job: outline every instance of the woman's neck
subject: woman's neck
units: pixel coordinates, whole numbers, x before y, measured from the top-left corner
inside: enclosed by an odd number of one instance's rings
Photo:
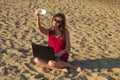
[[[61,33],[59,29],[56,29],[55,32],[55,36],[57,37],[61,36]]]

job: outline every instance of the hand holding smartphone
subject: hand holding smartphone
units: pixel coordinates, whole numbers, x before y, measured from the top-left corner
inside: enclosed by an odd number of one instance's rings
[[[37,9],[35,12],[35,14],[39,15],[40,14],[45,15],[47,11],[44,9]]]

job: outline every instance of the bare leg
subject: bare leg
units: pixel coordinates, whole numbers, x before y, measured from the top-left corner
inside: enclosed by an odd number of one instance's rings
[[[78,72],[81,72],[81,68],[76,66],[70,65],[69,63],[59,60],[55,61],[51,60],[47,61],[41,59],[35,58],[35,60],[34,60],[37,65],[41,67],[46,68],[57,70],[59,70],[63,72],[68,72],[66,68],[70,68],[74,69]]]
[[[49,68],[48,63],[48,61],[38,58],[35,58],[34,61],[36,64],[37,65],[44,68]]]
[[[58,59],[55,63],[55,66],[59,68],[70,68],[74,69],[78,72],[81,72],[81,68],[77,66],[72,65],[66,62],[59,60]]]
[[[55,68],[60,69],[65,68],[63,70],[64,72],[68,72],[66,68],[70,68],[74,69],[78,72],[81,72],[81,68],[77,66],[72,65],[59,59],[55,61],[51,60],[49,60],[48,65]]]
[[[60,68],[56,67],[55,63],[57,62],[52,60],[49,61],[37,58],[35,58],[34,61],[37,65],[43,68],[53,69],[54,70],[58,70],[64,72],[68,72],[66,68],[62,68],[62,69],[59,67]]]

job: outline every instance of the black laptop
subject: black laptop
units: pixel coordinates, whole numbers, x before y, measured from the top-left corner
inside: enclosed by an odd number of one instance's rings
[[[47,60],[55,60],[54,49],[52,47],[40,45],[36,44],[32,44],[32,46],[33,56],[36,57],[41,58]]]

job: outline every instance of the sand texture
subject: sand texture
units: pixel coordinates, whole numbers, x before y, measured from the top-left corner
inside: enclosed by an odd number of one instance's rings
[[[120,0],[0,0],[0,80],[120,80]],[[32,43],[47,45],[47,36],[46,36],[42,34],[37,30],[36,23],[36,19],[35,10],[38,8],[42,8],[47,10],[47,11],[46,15],[41,15],[41,23],[45,28],[49,28],[51,25],[51,19],[54,14],[60,12],[64,13],[66,16],[66,21],[67,27],[70,33],[71,50],[70,52],[69,63],[81,66],[82,70],[84,70],[80,73],[77,73],[76,71],[69,69],[69,72],[67,74],[57,71],[53,73],[51,70],[47,69],[42,69],[37,66],[33,63],[33,60],[31,44]]]

